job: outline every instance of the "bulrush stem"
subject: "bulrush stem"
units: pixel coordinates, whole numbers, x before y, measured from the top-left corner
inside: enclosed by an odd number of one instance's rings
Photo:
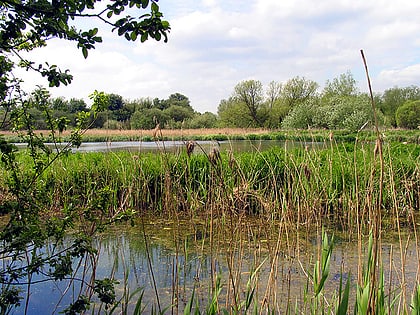
[[[380,169],[379,178],[379,186],[378,195],[375,203],[372,204],[373,210],[371,219],[373,226],[372,230],[373,234],[373,264],[371,272],[372,286],[370,296],[370,303],[369,312],[375,315],[375,308],[376,306],[379,280],[377,277],[379,262],[381,256],[380,252],[381,248],[380,244],[381,242],[381,220],[382,200],[384,176],[384,164],[382,142],[381,133],[380,135],[378,121],[376,113],[376,109],[367,63],[363,50],[360,50],[365,69],[368,84],[374,120],[374,124],[376,135],[376,142],[374,150],[374,158],[371,176],[371,187],[374,188],[374,179],[376,171],[376,165],[377,157],[379,156]],[[373,193],[371,197],[373,198]]]

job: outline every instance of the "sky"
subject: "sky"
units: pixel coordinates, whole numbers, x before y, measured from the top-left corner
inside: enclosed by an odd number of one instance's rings
[[[367,91],[366,76],[360,50],[364,51],[367,61],[373,90],[379,93],[393,87],[420,86],[420,0],[252,0],[248,1],[230,0],[160,0],[158,3],[165,18],[171,25],[168,42],[148,40],[144,43],[127,41],[103,25],[98,28],[104,42],[89,52],[89,57],[85,60],[75,44],[57,40],[49,40],[47,47],[31,52],[31,59],[58,65],[62,70],[69,69],[74,77],[72,85],[49,89],[53,97],[82,98],[89,104],[88,96],[95,90],[118,94],[128,101],[147,97],[165,99],[176,92],[188,97],[194,110],[203,113],[208,111],[216,113],[221,100],[229,98],[233,93],[235,85],[244,80],[260,80],[266,89],[271,81],[284,83],[297,76],[316,81],[322,89],[327,80],[331,80],[348,71],[352,73],[361,91]],[[24,72],[25,83],[23,88],[32,89],[37,85],[48,86],[47,82],[37,75]]]

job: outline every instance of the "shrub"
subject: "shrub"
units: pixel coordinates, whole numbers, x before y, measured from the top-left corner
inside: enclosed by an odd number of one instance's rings
[[[397,126],[402,128],[415,129],[419,127],[420,127],[420,100],[416,100],[418,101],[409,101],[405,103],[397,109],[396,114],[396,118]]]
[[[313,126],[313,118],[315,114],[316,110],[311,102],[306,102],[301,104],[300,104],[293,108],[291,112],[286,116],[282,123],[282,127],[286,129],[294,129],[292,128],[301,129],[306,129]]]

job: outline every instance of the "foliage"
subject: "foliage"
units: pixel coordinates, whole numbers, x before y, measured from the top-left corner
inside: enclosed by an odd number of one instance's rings
[[[130,120],[132,130],[133,129],[153,129],[158,123],[164,126],[169,119],[169,117],[163,111],[156,108],[149,109],[145,109],[141,111],[135,111]]]
[[[267,99],[266,101],[268,106],[270,109],[274,107],[276,103],[280,100],[282,89],[282,84],[278,82],[274,81],[271,81],[268,86],[266,93]]]
[[[306,102],[298,105],[293,108],[290,112],[284,119],[281,124],[282,128],[289,129],[305,129],[316,126],[314,119],[317,115],[317,109],[316,105],[312,102]]]
[[[318,83],[314,81],[301,77],[297,76],[287,81],[284,85],[282,91],[281,96],[285,104],[290,108],[292,108],[307,101],[311,98],[315,97],[317,92],[318,87]]]
[[[55,65],[44,64],[36,65],[31,61],[23,59],[20,55],[20,51],[28,51],[46,45],[46,40],[53,37],[75,42],[85,58],[88,56],[88,50],[95,48],[96,43],[102,43],[102,37],[98,35],[98,27],[86,30],[78,29],[74,26],[73,20],[94,19],[112,26],[119,36],[123,36],[130,41],[134,41],[139,37],[142,42],[150,37],[159,41],[163,36],[167,41],[167,33],[170,29],[168,21],[162,20],[162,15],[156,2],[151,2],[151,10],[149,14],[144,14],[138,19],[129,15],[121,16],[125,9],[133,6],[139,9],[146,9],[149,4],[149,0],[132,0],[128,2],[117,2],[107,4],[105,8],[98,8],[98,1],[75,0],[64,2],[30,1],[19,2],[4,0],[2,3],[0,31],[1,66],[7,78],[14,65],[11,56],[16,56],[21,60],[20,65],[27,69],[32,69],[48,79],[50,86],[66,85],[72,82],[73,77],[67,70],[63,72]],[[13,85],[11,79],[3,82],[0,93],[3,101],[7,92]]]
[[[416,101],[409,101],[405,103],[397,109],[396,114],[396,122],[398,127],[406,128],[411,129],[416,129],[420,127],[420,100]]]
[[[367,95],[363,95],[338,97],[331,100],[330,103],[323,105],[320,110],[322,116],[321,120],[317,122],[319,126],[325,125],[330,129],[348,129],[352,131],[357,131],[363,126],[369,123],[372,123],[373,119],[372,110]]]
[[[91,96],[93,103],[90,112],[80,100],[72,100],[67,104],[62,98],[53,102],[48,91],[40,86],[28,96],[20,87],[20,80],[13,72],[17,66],[36,72],[47,79],[50,87],[70,84],[73,78],[68,70],[62,71],[56,66],[48,63],[38,65],[23,58],[23,54],[46,45],[49,39],[54,38],[75,42],[86,59],[89,50],[102,42],[98,28],[85,29],[82,20],[95,20],[109,26],[128,41],[146,41],[149,37],[157,40],[166,39],[170,28],[168,22],[163,20],[159,7],[155,1],[139,0],[108,2],[78,0],[60,1],[17,1],[1,0],[0,16],[0,106],[2,110],[1,128],[13,130],[27,145],[27,150],[18,152],[15,146],[0,138],[0,150],[3,192],[0,205],[3,222],[0,232],[1,254],[3,266],[0,276],[1,313],[7,313],[20,304],[23,286],[29,289],[39,281],[61,281],[69,278],[74,301],[65,312],[72,314],[88,309],[89,300],[85,297],[97,292],[106,305],[114,302],[112,282],[97,282],[95,287],[89,286],[91,279],[83,279],[78,286],[73,280],[78,266],[89,261],[94,262],[96,251],[91,245],[92,237],[106,226],[126,216],[121,213],[114,217],[108,215],[108,191],[104,189],[98,191],[95,200],[76,209],[70,204],[60,208],[57,198],[62,196],[51,196],[47,193],[54,184],[54,177],[44,177],[54,163],[67,154],[71,146],[80,147],[83,134],[112,98],[96,90]],[[63,144],[60,137],[70,121],[75,121],[69,143]],[[141,14],[138,18],[123,14],[125,9],[130,9],[130,14],[144,10],[150,7],[150,13]],[[47,129],[47,135],[36,133],[37,128]],[[66,112],[75,116],[56,116],[60,112]],[[84,225],[75,228],[82,217]],[[66,234],[71,228],[73,232],[71,238]],[[35,281],[33,275],[38,275],[41,279]],[[26,300],[25,313],[29,304]],[[79,29],[74,25],[83,25]],[[87,296],[80,294],[87,291]],[[53,143],[49,147],[47,141]],[[28,290],[27,299],[31,295]]]
[[[409,86],[407,87],[395,87],[385,90],[379,99],[378,107],[386,117],[387,123],[395,127],[397,126],[396,117],[395,115],[398,108],[408,101],[420,100],[420,86]]]
[[[183,107],[190,111],[193,111],[193,108],[191,107],[189,99],[186,96],[179,93],[174,93],[176,94],[171,94],[168,98],[168,99],[162,101],[165,103],[163,110],[164,109],[168,108],[171,106],[178,106]]]
[[[186,126],[188,128],[194,129],[207,128],[212,128],[216,126],[217,121],[217,117],[214,113],[206,112],[202,114],[195,114],[191,120],[187,121]]]
[[[243,81],[237,84],[234,89],[234,93],[232,97],[239,103],[243,104],[245,107],[254,124],[259,127],[263,126],[264,121],[261,118],[260,112],[263,102],[264,97],[262,84],[260,81],[252,80],[246,80],[248,81]]]
[[[255,127],[255,122],[249,114],[243,104],[237,100],[231,97],[229,99],[221,101],[218,108],[218,114],[220,122],[220,127],[231,127],[244,128]]]
[[[194,113],[193,110],[179,105],[171,105],[162,112],[167,115],[169,117],[175,122],[182,122],[192,118]]]
[[[357,83],[350,71],[339,75],[339,77],[334,78],[331,82],[328,79],[322,92],[322,97],[327,99],[329,98],[354,96],[358,94]]]
[[[296,128],[300,129],[313,128],[342,129],[348,130],[354,132],[372,124],[373,118],[372,109],[370,105],[368,96],[363,94],[358,95],[335,97],[330,97],[328,100],[324,98],[324,104],[318,99],[312,99],[293,108],[283,121],[282,128]],[[378,112],[378,116],[382,122],[383,120],[382,116]]]

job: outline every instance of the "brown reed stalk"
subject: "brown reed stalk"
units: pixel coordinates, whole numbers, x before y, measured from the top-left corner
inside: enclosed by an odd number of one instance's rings
[[[372,214],[371,219],[373,223],[372,236],[373,234],[373,259],[374,263],[371,272],[372,285],[370,295],[370,302],[369,311],[371,314],[375,314],[375,309],[378,296],[376,294],[378,283],[377,275],[381,249],[380,245],[381,237],[381,220],[382,202],[384,175],[384,163],[382,143],[382,139],[379,130],[379,126],[376,112],[376,108],[366,59],[363,50],[360,50],[366,74],[371,103],[374,119],[374,124],[376,135],[376,142],[374,152],[374,158],[370,181],[371,188],[372,186],[373,188],[376,169],[376,158],[379,154],[380,171],[379,178],[379,185],[378,196],[375,203],[372,206]]]

